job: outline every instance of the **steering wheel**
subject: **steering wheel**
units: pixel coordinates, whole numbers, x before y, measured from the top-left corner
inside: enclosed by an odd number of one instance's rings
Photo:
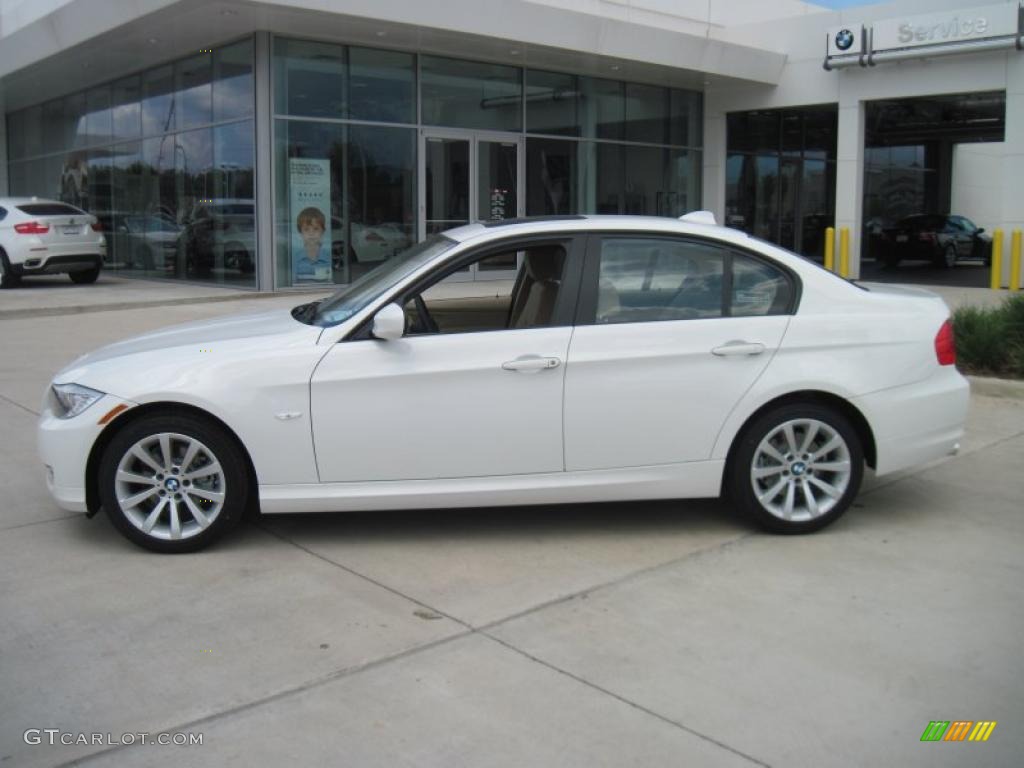
[[[425,333],[440,333],[439,329],[435,321],[431,316],[425,303],[420,294],[416,294],[413,298],[419,321]]]

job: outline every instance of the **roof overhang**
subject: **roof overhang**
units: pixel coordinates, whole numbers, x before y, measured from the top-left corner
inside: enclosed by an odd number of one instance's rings
[[[784,54],[710,38],[706,34],[688,33],[573,11],[527,0],[450,0],[412,3],[407,0],[278,0],[274,2],[258,0],[138,0],[132,4],[71,0],[67,4],[0,39],[0,81],[8,111],[83,88],[260,31],[541,68],[702,90],[707,81],[777,84],[786,60]]]

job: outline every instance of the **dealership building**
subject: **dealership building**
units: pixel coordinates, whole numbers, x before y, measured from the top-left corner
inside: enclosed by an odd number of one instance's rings
[[[108,269],[129,276],[208,282],[260,290],[347,283],[416,240],[469,221],[580,213],[676,216],[695,209],[710,209],[720,221],[820,261],[827,227],[849,230],[851,275],[869,277],[879,267],[877,238],[897,221],[914,214],[954,214],[952,227],[1024,228],[1024,197],[1016,189],[1024,174],[1024,24],[1018,1],[906,0],[836,11],[798,0],[231,0],[0,0],[0,194],[58,198],[95,213],[108,241]],[[515,265],[501,260],[477,265],[460,279],[486,280],[510,276]],[[989,283],[981,261],[971,273]]]

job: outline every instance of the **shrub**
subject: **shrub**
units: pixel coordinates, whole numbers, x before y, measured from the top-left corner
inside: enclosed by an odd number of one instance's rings
[[[953,313],[953,319],[959,368],[969,373],[1003,376],[1024,377],[1024,295],[1014,295],[996,307],[985,308],[973,307],[962,307]]]

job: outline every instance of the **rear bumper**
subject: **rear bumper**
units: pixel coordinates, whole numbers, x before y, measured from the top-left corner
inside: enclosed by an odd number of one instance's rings
[[[16,275],[30,275],[53,274],[81,271],[97,268],[102,268],[103,256],[100,252],[80,254],[52,256],[32,256],[19,264],[11,264],[11,272]]]
[[[884,390],[857,398],[852,401],[866,417],[874,433],[877,455],[876,474],[881,475],[921,465],[956,452],[962,439],[969,403],[969,383],[953,366],[944,366],[929,379],[909,385]]]

